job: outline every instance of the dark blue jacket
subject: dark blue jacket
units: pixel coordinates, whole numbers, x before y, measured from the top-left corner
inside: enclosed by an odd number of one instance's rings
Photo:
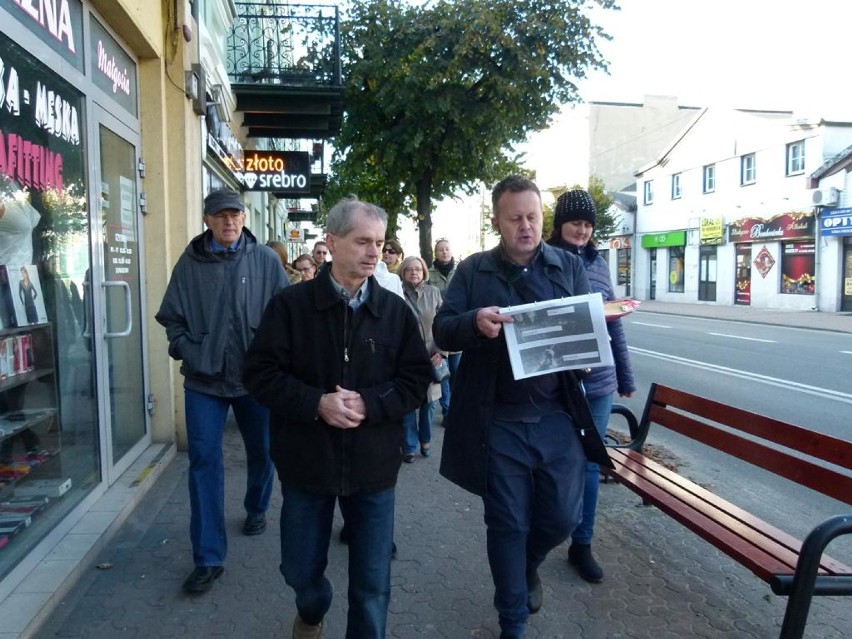
[[[480,308],[492,306],[505,307],[510,305],[510,286],[500,266],[502,250],[498,248],[476,254],[461,262],[447,288],[443,303],[433,323],[433,335],[440,349],[451,351],[463,351],[457,375],[454,379],[449,413],[446,418],[440,473],[464,489],[479,495],[484,494],[486,482],[486,464],[499,368],[510,366],[505,339],[502,334],[493,340],[480,336],[476,328],[476,313]],[[541,248],[545,274],[561,298],[590,293],[587,277],[580,258],[542,243]],[[568,375],[557,373],[567,381]]]
[[[588,398],[602,397],[617,392],[622,395],[635,392],[636,387],[621,319],[607,322],[607,324],[615,367],[596,367],[584,378],[583,382]],[[591,291],[602,293],[604,303],[616,299],[612,285],[608,266],[596,247],[588,243],[581,251],[575,244],[563,242],[554,245],[577,255],[582,259],[589,281]]]

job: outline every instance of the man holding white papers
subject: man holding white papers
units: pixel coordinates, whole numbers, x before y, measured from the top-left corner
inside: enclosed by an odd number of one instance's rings
[[[495,601],[501,628],[501,639],[523,638],[528,615],[542,606],[542,589],[537,570],[549,551],[563,542],[580,521],[585,467],[584,449],[574,424],[595,431],[576,376],[570,371],[553,372],[515,381],[502,329],[513,317],[499,313],[499,308],[590,293],[584,266],[577,256],[542,243],[543,212],[539,190],[533,182],[513,175],[498,183],[492,192],[493,224],[502,237],[498,248],[471,256],[458,266],[433,325],[435,341],[444,350],[464,352],[446,424],[440,472],[456,484],[483,497],[489,561],[495,586]]]

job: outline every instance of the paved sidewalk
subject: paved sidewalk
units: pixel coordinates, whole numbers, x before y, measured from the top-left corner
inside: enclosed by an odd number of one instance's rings
[[[280,494],[276,493],[266,534],[247,538],[239,533],[244,515],[241,504],[245,481],[244,457],[238,432],[232,422],[226,433],[227,506],[230,548],[224,575],[208,594],[190,598],[181,592],[181,583],[191,569],[186,453],[180,453],[73,590],[35,636],[42,638],[223,638],[288,637],[295,612],[293,596],[278,571],[280,548],[275,522],[280,510]],[[566,566],[566,546],[555,550],[541,568],[545,597],[542,612],[530,618],[527,639],[678,638],[690,637],[739,639],[777,637],[786,599],[776,597],[762,582],[655,509],[642,506],[640,500],[623,487],[610,483],[602,485],[596,550],[607,574],[603,584],[587,585]],[[397,542],[400,556],[393,564],[388,638],[494,639],[499,636],[486,551],[481,502],[440,477],[437,472],[443,430],[436,426],[433,456],[402,467],[397,498]],[[820,598],[813,602],[807,637],[825,639],[841,639],[852,627],[852,607],[848,598]],[[336,593],[326,624],[326,639],[343,639],[345,626],[347,549],[334,538],[328,572]]]
[[[758,308],[747,306],[728,306],[700,303],[676,303],[651,300],[641,301],[638,311],[692,316],[760,324],[767,324],[852,333],[852,313],[812,311],[801,311]]]

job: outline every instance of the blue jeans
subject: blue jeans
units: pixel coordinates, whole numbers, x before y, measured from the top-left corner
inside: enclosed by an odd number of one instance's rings
[[[528,614],[527,601],[527,577],[537,570],[549,551],[559,545],[569,536],[581,517],[584,470],[584,454],[570,418],[564,412],[543,415],[539,422],[518,422],[495,419],[492,424],[487,476],[487,487],[484,499],[484,517],[487,528],[487,551],[495,588],[494,605],[498,612],[501,631],[507,635],[523,636]]]
[[[265,513],[269,506],[274,475],[274,468],[269,455],[269,411],[249,395],[234,397],[219,397],[185,389],[185,405],[189,461],[189,487],[191,511],[190,534],[193,550],[193,558],[196,566],[222,566],[227,553],[227,543],[224,508],[223,431],[229,408],[232,408],[245,445],[247,460],[247,482],[244,505],[248,514]]]
[[[416,452],[420,444],[429,444],[431,440],[432,425],[437,405],[437,401],[428,402],[427,400],[419,409],[406,414],[403,418],[403,425],[405,429],[405,436],[406,440],[405,449],[405,453],[412,454]]]
[[[450,353],[447,358],[450,372],[450,376],[441,381],[441,392],[440,405],[442,410],[442,414],[445,418],[449,410],[451,395],[451,383],[455,375],[458,368],[462,353]]]
[[[335,504],[338,500],[349,536],[349,573],[347,639],[384,639],[390,595],[390,578],[394,520],[394,505],[395,489],[344,496],[311,494],[282,482],[283,501],[280,521],[282,558],[280,570],[287,584],[295,590],[298,614],[307,624],[316,625],[322,621],[330,606],[332,598],[331,584],[325,576]]]
[[[600,481],[600,471],[598,463],[586,462],[585,481],[582,520],[572,534],[572,541],[579,544],[590,544],[593,537],[596,510]],[[602,438],[605,436],[613,402],[612,393],[602,396],[588,399],[593,420]]]

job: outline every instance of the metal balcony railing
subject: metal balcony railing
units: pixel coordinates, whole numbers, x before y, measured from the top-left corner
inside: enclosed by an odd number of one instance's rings
[[[304,87],[341,87],[339,18],[337,5],[292,4],[283,0],[258,0],[254,2],[236,2],[237,17],[227,41],[227,71],[232,84],[259,84]]]

